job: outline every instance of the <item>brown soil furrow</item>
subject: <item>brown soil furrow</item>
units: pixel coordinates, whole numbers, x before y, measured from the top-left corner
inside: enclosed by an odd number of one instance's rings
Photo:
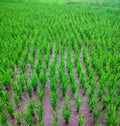
[[[52,115],[52,108],[50,103],[50,99],[49,95],[50,97],[50,92],[49,88],[46,88],[49,87],[50,82],[49,84],[47,81],[45,93],[44,95],[43,104],[44,115],[43,119],[44,117],[44,126],[52,126],[52,122],[53,118]]]

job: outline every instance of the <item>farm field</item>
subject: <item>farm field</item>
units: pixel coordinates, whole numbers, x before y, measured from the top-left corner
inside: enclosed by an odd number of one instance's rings
[[[0,126],[120,126],[120,1],[118,0],[42,0],[0,0]]]

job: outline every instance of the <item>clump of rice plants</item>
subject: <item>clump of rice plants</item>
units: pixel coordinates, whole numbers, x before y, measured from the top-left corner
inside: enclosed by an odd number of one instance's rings
[[[67,88],[67,78],[65,73],[63,73],[62,76],[61,84],[61,88],[63,96],[65,96],[65,95]]]
[[[16,123],[19,125],[22,123],[23,113],[22,111],[15,113]]]
[[[26,85],[26,89],[29,96],[30,98],[32,95],[32,83],[29,81]]]
[[[37,83],[38,85],[37,75],[34,73],[33,72],[31,79],[31,84],[35,92],[37,89]]]
[[[43,118],[43,104],[40,100],[39,103],[36,109],[37,114],[38,116],[38,120],[41,122]]]
[[[81,97],[79,96],[75,96],[75,99],[76,109],[78,113],[82,102],[81,99]]]
[[[56,111],[57,103],[57,99],[58,95],[57,92],[53,91],[55,92],[51,92],[50,96],[51,98],[51,104],[54,111]]]
[[[27,125],[32,126],[32,117],[31,113],[27,112],[25,113],[24,114],[24,118],[26,126]]]
[[[6,105],[8,113],[10,114],[11,118],[14,118],[14,111],[13,104],[9,102],[6,104]]]
[[[78,117],[79,126],[85,126],[85,118],[83,113],[79,115],[81,116]]]
[[[35,115],[34,114],[35,110],[34,112],[35,107],[35,103],[33,102],[35,102],[33,98],[32,101],[31,99],[27,106],[28,111],[31,115]]]
[[[16,94],[14,94],[14,100],[17,107],[19,108],[19,96]]]
[[[44,96],[45,90],[44,89],[42,90],[38,90],[38,97],[40,102],[42,102]]]
[[[1,112],[0,115],[0,121],[1,123],[0,124],[4,126],[6,126],[8,124],[7,121],[7,117],[5,113],[3,112]]]
[[[110,105],[109,108],[107,116],[107,125],[112,126],[118,125],[117,124],[117,119],[116,110],[116,106],[112,105]]]
[[[39,76],[39,79],[41,83],[41,88],[44,89],[45,88],[46,80],[46,73],[45,72],[41,72]]]
[[[67,95],[65,98],[65,108],[62,109],[62,115],[66,123],[67,124],[68,124],[71,116],[71,110],[69,104],[69,97]]]

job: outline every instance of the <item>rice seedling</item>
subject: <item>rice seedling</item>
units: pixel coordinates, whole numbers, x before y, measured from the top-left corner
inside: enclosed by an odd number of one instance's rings
[[[50,94],[51,100],[51,104],[54,111],[56,111],[57,103],[57,99],[58,95],[57,92],[53,91],[55,92],[51,92]]]
[[[98,120],[101,116],[102,114],[97,111],[95,107],[93,110],[93,114],[94,124],[97,125]]]
[[[117,125],[116,114],[116,106],[110,105],[109,108],[107,116],[107,125],[112,126],[113,126]]]
[[[71,116],[71,110],[69,104],[69,97],[67,95],[65,98],[65,108],[62,109],[62,115],[67,125],[69,122],[69,120]]]
[[[18,109],[19,107],[19,96],[16,94],[14,94],[14,100],[17,107]]]
[[[31,113],[27,112],[23,114],[25,115],[24,116],[25,124],[29,126],[32,126],[32,117]]]
[[[24,80],[22,76],[20,74],[17,79],[18,85],[20,85],[21,90],[24,91]]]
[[[32,101],[31,99],[27,106],[28,110],[28,111],[33,117],[34,114],[35,102],[32,98]]]
[[[14,109],[12,103],[9,103],[9,101],[6,105],[8,113],[10,114],[11,118],[14,118]]]
[[[2,105],[2,99],[4,102],[5,103],[6,103],[10,101],[10,97],[8,92],[6,91],[1,91],[0,94],[1,95],[0,100],[1,102],[0,102]],[[1,108],[2,108],[2,107],[1,106]]]
[[[103,98],[103,109],[102,107],[103,110],[106,109],[107,106],[111,100],[111,98],[109,94]]]
[[[58,122],[55,120],[52,121],[52,126],[58,126]]]
[[[78,113],[82,102],[80,96],[76,96],[75,99],[76,109]]]
[[[37,62],[35,68],[35,70],[37,74],[38,77],[40,73],[40,65],[38,61]]]
[[[65,95],[67,88],[67,81],[66,74],[64,72],[62,75],[62,83],[61,81],[62,85],[61,83],[61,88],[63,96],[65,96]]]
[[[3,112],[1,112],[0,115],[0,123],[2,126],[6,126],[7,124],[7,117],[5,113]]]
[[[14,91],[17,95],[19,98],[20,100],[22,97],[22,90],[20,86],[15,82],[14,84],[13,82],[13,87]]]
[[[83,95],[85,95],[87,91],[88,87],[88,83],[86,81],[83,85],[84,92]]]
[[[46,73],[42,72],[43,73],[40,73],[39,77],[41,84],[41,88],[44,89],[45,88],[46,80]]]
[[[97,103],[97,99],[93,97],[91,97],[93,98],[89,100],[89,102],[90,112],[93,112],[94,108],[96,108]]]
[[[41,101],[39,101],[38,108],[37,106],[36,110],[40,123],[42,121],[43,117],[43,105]]]
[[[52,81],[51,80],[50,89],[52,92],[56,91],[56,82]]]
[[[80,63],[78,61],[77,64],[77,69],[78,77],[80,77],[80,73],[82,72],[82,67]]]
[[[58,121],[57,114],[56,110],[54,111],[55,110],[52,111],[54,120],[53,123],[55,120],[56,125],[57,123],[57,119]]]
[[[26,89],[29,96],[30,98],[32,95],[32,86],[30,81],[29,81],[26,86]]]
[[[37,75],[34,73],[33,72],[31,79],[31,84],[35,92],[37,89],[37,83],[38,85]]]
[[[81,126],[85,126],[85,118],[83,113],[79,115],[81,116],[78,117],[78,120],[79,124],[77,125]]]
[[[17,125],[20,125],[22,123],[23,113],[22,111],[15,113],[15,116]]]
[[[40,102],[42,102],[44,96],[45,90],[44,89],[42,90],[38,90],[38,97]]]
[[[6,89],[7,91],[8,89],[11,81],[10,78],[10,74],[7,70],[6,73],[4,75],[3,79],[3,83]]]

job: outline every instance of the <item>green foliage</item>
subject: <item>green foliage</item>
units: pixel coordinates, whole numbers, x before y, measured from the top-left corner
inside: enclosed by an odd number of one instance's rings
[[[38,105],[38,109],[37,107],[36,111],[38,115],[39,121],[41,122],[43,118],[43,105],[41,101],[40,101]]]
[[[0,115],[0,123],[2,126],[6,126],[7,124],[7,117],[5,113],[1,112]]]
[[[106,108],[108,105],[111,99],[110,95],[109,94],[106,96],[104,96],[103,101],[103,110],[106,109]]]
[[[57,92],[53,91],[55,92],[51,92],[50,96],[51,98],[51,104],[54,111],[56,111],[57,103],[57,99],[58,95]]]
[[[78,119],[79,123],[79,126],[84,126],[85,125],[85,121],[83,113],[81,114],[80,115]]]
[[[29,81],[26,86],[26,89],[30,97],[32,96],[32,85],[30,81]]]
[[[37,89],[37,83],[38,85],[37,75],[34,73],[33,72],[31,79],[31,84],[35,92]]]
[[[15,113],[15,115],[16,121],[18,125],[22,123],[23,112],[22,111]]]
[[[33,99],[31,100],[30,101],[27,106],[28,110],[28,112],[32,115],[34,115],[35,101]]]
[[[19,96],[16,94],[14,94],[14,100],[17,107],[19,108]]]
[[[69,122],[69,121],[71,114],[71,110],[69,109],[63,109],[62,112],[63,117],[67,125]]]
[[[24,81],[23,76],[19,75],[17,79],[18,84],[20,87],[23,92],[24,90]]]
[[[117,125],[117,121],[116,118],[117,120],[116,110],[116,106],[110,105],[110,107],[108,111],[107,118],[107,125],[111,126],[116,125]]]
[[[41,84],[42,89],[46,88],[45,87],[46,81],[46,73],[42,72],[43,73],[40,73],[39,77]]]
[[[26,125],[31,126],[32,126],[32,117],[31,113],[28,112],[24,114],[24,118]]]
[[[65,96],[65,95],[67,88],[67,78],[65,73],[63,73],[62,76],[61,84],[61,88],[63,96]]]
[[[19,98],[20,100],[22,97],[22,90],[20,86],[21,85],[17,85],[19,84],[15,82],[16,83],[11,84],[13,85],[13,89],[16,94]]]
[[[89,102],[90,112],[94,112],[92,111],[96,108],[97,102],[98,101],[96,97],[95,99],[94,95],[90,100],[89,98]]]
[[[44,96],[45,90],[44,89],[42,90],[38,90],[38,97],[40,102],[42,102]]]
[[[35,70],[38,76],[39,76],[40,70],[40,66],[39,62],[37,62],[35,68]]]
[[[14,118],[14,109],[12,103],[9,103],[9,101],[6,105],[8,113],[10,114],[11,118]]]
[[[76,109],[78,113],[82,102],[81,100],[81,97],[80,96],[76,96],[75,98],[76,104]]]
[[[82,70],[82,66],[81,65],[78,61],[77,64],[77,69],[78,77],[80,77],[80,74]]]
[[[64,119],[67,125],[69,122],[69,120],[71,116],[71,110],[69,104],[69,97],[67,95],[65,98],[65,108],[62,109],[62,114]]]
[[[11,80],[10,79],[10,74],[7,70],[3,77],[3,83],[6,89],[8,90]]]
[[[56,84],[57,86],[56,82],[56,78],[54,77],[52,77],[51,80],[50,88],[52,92],[56,91],[57,89],[57,87]]]
[[[88,102],[91,112],[92,112],[95,125],[100,122],[101,126],[106,120],[106,125],[110,126],[119,124],[120,92],[120,52],[120,20],[119,16],[120,8],[120,0],[5,0],[1,0],[0,3],[0,72],[0,125],[4,126],[13,124],[8,124],[7,114],[13,118],[14,114],[18,121],[21,115],[14,113],[23,107],[20,106],[20,99],[24,100],[25,104],[30,100],[23,96],[27,92],[30,97],[32,96],[33,90],[38,90],[39,107],[36,109],[35,103],[30,102],[27,109],[24,121],[22,119],[23,125],[44,125],[42,103],[46,88],[50,91],[50,101],[54,111],[53,118],[53,125],[57,125],[58,120],[57,119],[59,113],[56,112],[57,101],[61,92],[64,97],[67,93],[71,95],[71,91],[74,96],[82,91],[85,96],[81,96],[84,98],[86,105]],[[67,100],[62,113],[65,120],[68,123],[71,116],[70,106]],[[81,108],[81,100],[78,96],[75,100],[77,111]],[[81,116],[79,121],[81,126],[83,123],[83,117]],[[101,119],[103,115],[106,115],[106,119]],[[38,116],[31,117],[36,112]],[[99,106],[98,100],[100,100],[101,105]],[[102,106],[104,111],[101,112],[101,107]],[[12,101],[14,101],[15,106],[13,106]],[[63,97],[59,99],[63,101]],[[39,121],[35,121],[37,117]],[[46,87],[46,81],[48,82]]]

